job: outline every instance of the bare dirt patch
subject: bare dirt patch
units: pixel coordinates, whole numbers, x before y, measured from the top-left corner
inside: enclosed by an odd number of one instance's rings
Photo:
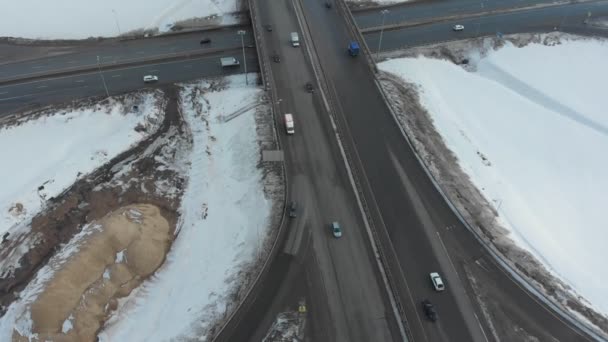
[[[98,221],[91,222],[87,228],[83,229],[86,233],[80,241],[70,243],[70,247],[79,249],[64,262],[55,257],[50,260],[51,268],[58,270],[47,283],[42,291],[31,305],[32,333],[36,333],[39,340],[89,341],[94,339],[97,331],[111,310],[110,303],[120,297],[128,295],[146,277],[154,272],[162,263],[168,250],[171,238],[169,222],[161,216],[159,208],[152,205],[141,204],[124,207],[110,213]],[[16,331],[13,336],[13,341],[27,340],[27,336],[22,336]]]
[[[134,148],[119,155],[89,175],[79,180],[61,194],[53,198],[47,199],[46,210],[32,219],[31,228],[20,236],[10,236],[8,240],[0,246],[0,258],[9,258],[26,244],[30,247],[18,260],[19,268],[1,271],[0,286],[0,315],[4,314],[5,309],[28,283],[37,270],[45,264],[53,254],[60,250],[62,245],[69,242],[87,223],[100,219],[118,208],[138,203],[145,203],[158,207],[162,216],[167,220],[173,233],[177,220],[177,212],[185,179],[175,167],[182,152],[190,149],[190,137],[184,128],[177,106],[177,97],[175,88],[168,88],[164,90],[166,102],[159,104],[165,107],[165,116],[163,122],[157,131]],[[59,112],[61,108],[47,108],[31,115],[42,115],[50,111]],[[96,101],[91,98],[84,103]]]
[[[498,222],[495,205],[489,202],[478,190],[464,171],[460,168],[457,158],[446,145],[441,136],[436,130],[431,116],[420,103],[419,90],[415,84],[404,83],[402,79],[391,74],[382,72],[378,77],[401,126],[409,137],[416,151],[439,184],[442,190],[468,223],[487,244],[493,247],[512,268],[525,277],[530,284],[538,289],[557,305],[567,310],[571,310],[581,315],[598,328],[598,332],[606,336],[608,332],[608,318],[593,310],[585,300],[575,294],[569,286],[554,276],[531,254],[514,243],[509,236],[509,231]],[[426,46],[383,54],[384,58],[424,56],[434,58],[450,60],[468,70],[475,69],[468,61],[471,51],[484,55],[491,49],[498,49],[508,41],[519,47],[532,43],[541,43],[547,45],[560,44],[561,39],[588,39],[555,33],[548,34],[527,34],[503,37],[505,39],[489,38]]]

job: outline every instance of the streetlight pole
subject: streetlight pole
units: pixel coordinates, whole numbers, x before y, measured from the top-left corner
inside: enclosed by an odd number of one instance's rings
[[[113,8],[112,11],[114,13],[114,17],[118,32],[119,37],[121,34],[121,30],[120,28],[118,19],[116,11]]]
[[[379,54],[381,47],[382,40],[384,27],[385,19],[386,14],[389,13],[389,10],[385,9],[380,11],[380,12],[382,15],[382,21],[380,35],[377,53],[376,57],[377,61],[379,58]]]
[[[246,31],[244,30],[240,30],[236,33],[239,34],[241,36],[242,50],[244,66],[246,81],[246,85],[248,85],[247,69],[247,65],[246,60],[244,46],[244,38],[243,38],[246,33]]]
[[[101,70],[100,59],[99,55],[98,57],[97,55],[97,63],[99,72],[107,97],[109,97],[109,93],[105,80],[105,78]]]

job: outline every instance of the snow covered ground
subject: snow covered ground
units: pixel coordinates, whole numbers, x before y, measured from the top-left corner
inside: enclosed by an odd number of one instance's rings
[[[532,253],[555,275],[570,285],[599,311],[608,315],[608,297],[606,291],[608,269],[603,266],[608,254],[605,244],[608,238],[604,214],[608,184],[606,151],[608,147],[608,118],[606,114],[605,81],[608,77],[608,64],[604,62],[608,53],[608,42],[595,40],[565,40],[559,45],[530,44],[520,49],[510,44],[486,55],[474,54],[469,57],[472,72],[448,61],[421,57],[389,60],[379,64],[380,68],[418,86],[422,104],[428,111],[448,147],[455,153],[462,168],[490,203],[494,203],[503,225],[510,230],[510,237],[520,246]]]
[[[2,163],[0,170],[1,189],[0,198],[0,236],[8,232],[13,236],[18,231],[29,228],[30,219],[44,208],[46,200],[59,194],[79,178],[84,176],[153,133],[162,121],[163,112],[159,104],[158,92],[132,96],[125,102],[117,102],[111,98],[107,105],[94,105],[70,110],[0,127],[0,159]],[[0,262],[0,269],[4,272],[7,262],[14,262],[3,258]],[[133,105],[138,105],[137,113],[133,109]]]
[[[19,1],[7,1],[2,4],[2,10],[0,16],[0,36],[17,37],[36,39],[84,39],[90,37],[109,37],[127,33],[134,30],[153,30],[157,28],[162,32],[169,30],[174,23],[187,19],[196,18],[202,18],[214,15],[219,16],[236,11],[237,0],[135,0],[123,1],[119,0],[93,1],[63,0],[48,1],[34,0],[23,0]]]
[[[99,335],[101,341],[150,341],[193,340],[206,335],[214,319],[225,316],[236,287],[245,282],[241,278],[245,267],[256,261],[258,250],[269,226],[270,204],[263,192],[261,170],[256,167],[261,155],[256,140],[256,125],[252,109],[226,123],[221,118],[259,100],[262,91],[254,86],[246,86],[244,76],[228,77],[228,88],[218,91],[216,86],[205,81],[185,86],[181,93],[182,111],[193,138],[193,146],[189,158],[185,163],[189,181],[182,199],[181,216],[177,228],[179,232],[165,263],[152,278],[120,302],[118,311]]]

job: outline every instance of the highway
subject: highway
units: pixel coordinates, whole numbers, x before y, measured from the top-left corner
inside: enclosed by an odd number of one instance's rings
[[[240,73],[244,72],[244,65],[242,61],[242,55],[238,49],[236,54],[232,55],[242,62],[239,67],[222,68],[219,63],[219,58],[226,54],[216,53],[205,57],[130,67],[110,71],[98,72],[91,72],[72,76],[44,79],[22,83],[0,86],[0,115],[13,111],[24,109],[29,109],[39,106],[58,103],[91,96],[105,95],[104,79],[110,96],[146,87],[155,87],[171,83],[188,81],[206,76],[215,76]],[[248,72],[259,72],[255,49],[246,49]],[[160,78],[158,83],[150,84],[143,84],[143,76],[150,74],[156,75]]]
[[[289,32],[299,31],[297,18],[291,1],[272,2],[258,1],[262,24],[273,24],[274,32],[262,32],[268,51],[277,51],[282,57],[281,63],[271,63],[280,111],[277,116],[280,137],[285,154],[290,198],[298,203],[299,215],[288,224],[289,236],[283,252],[278,258],[282,260],[266,281],[273,292],[262,296],[232,336],[221,338],[233,341],[260,341],[276,317],[276,313],[289,309],[294,310],[300,298],[305,298],[309,321],[307,338],[314,341],[398,341],[400,337],[378,270],[341,156],[332,127],[319,95],[306,92],[305,82],[314,82],[314,76],[305,54],[305,45],[295,49],[289,42]],[[294,113],[296,135],[285,136],[281,116],[285,112]],[[345,234],[339,239],[332,237],[329,226],[332,221],[339,221]]]
[[[321,2],[310,0],[303,0],[305,13],[309,21],[313,40],[327,80],[335,93],[333,99],[338,105],[338,118],[344,120],[345,136],[350,138],[350,146],[359,158],[361,170],[368,182],[367,202],[376,210],[376,225],[387,230],[401,269],[392,273],[401,275],[401,298],[415,341],[483,341],[493,338],[493,334],[505,340],[520,340],[528,334],[541,340],[576,341],[587,339],[560,320],[543,306],[537,303],[494,263],[492,259],[460,222],[433,185],[404,139],[374,83],[374,76],[363,58],[350,58],[344,49],[351,37],[337,11],[325,9]],[[419,304],[424,297],[436,303],[440,321],[434,324],[424,319]],[[446,280],[448,290],[444,293],[437,293],[432,289],[428,274],[434,271],[440,272]]]
[[[539,6],[551,6],[557,4],[562,4],[570,2],[568,1],[536,0],[432,0],[424,1],[408,2],[393,6],[387,7],[388,12],[384,16],[384,24],[389,25],[439,17],[452,16],[464,16],[468,14],[491,11],[510,10],[516,8]],[[379,9],[353,11],[357,25],[362,29],[382,26],[383,19]]]
[[[282,129],[281,114],[289,111],[295,115],[296,135],[287,137],[279,130],[286,161],[289,199],[298,202],[299,214],[287,227],[289,236],[277,258],[273,262],[267,285],[236,330],[226,332],[225,339],[235,341],[260,341],[280,311],[293,310],[301,298],[306,300],[308,311],[307,337],[314,341],[396,341],[402,338],[365,227],[336,138],[337,126],[345,148],[355,157],[351,167],[364,180],[362,187],[363,198],[370,207],[373,225],[387,238],[382,243],[394,260],[390,270],[396,279],[396,289],[415,341],[590,341],[588,337],[566,323],[536,300],[497,265],[461,223],[435,188],[404,139],[374,83],[374,76],[362,57],[354,58],[347,56],[345,46],[352,39],[337,8],[327,10],[319,0],[292,0],[273,2],[258,0],[262,24],[272,23],[274,32],[263,32],[267,53],[279,53],[283,61],[271,64],[275,93],[280,100],[277,126]],[[204,77],[244,72],[243,66],[223,70],[219,65],[219,57],[226,55],[218,50],[202,57],[148,64],[0,86],[0,115],[13,111],[105,94],[104,80],[110,95]],[[563,31],[589,34],[602,32],[586,28],[582,23],[590,11],[594,16],[607,15],[608,3],[599,1],[442,22],[383,32],[382,51],[430,43],[500,33],[551,31],[554,26]],[[240,37],[235,34],[236,27],[222,30],[83,47],[66,54],[16,63],[0,62],[0,79],[97,65],[97,55],[104,66],[149,57],[216,49],[233,51],[240,47]],[[546,0],[484,1],[448,1],[419,2],[391,8],[386,24],[417,18],[541,3]],[[328,97],[335,109],[335,127],[319,93],[308,94],[303,85],[310,80],[318,89],[306,47],[322,62],[321,71],[329,87]],[[306,18],[312,39],[304,42],[301,48],[289,46],[289,32],[300,31],[296,9]],[[420,300],[429,298],[437,307],[440,319],[434,323],[426,320],[420,308]],[[355,12],[359,25],[377,26],[381,18],[377,12]],[[428,274],[434,271],[441,272],[448,289],[440,294],[432,289]],[[257,55],[253,48],[246,48],[248,72],[259,71]],[[338,240],[331,236],[328,223],[337,219],[344,228],[344,236]],[[376,50],[379,36],[377,32],[364,35],[371,49]],[[144,85],[141,78],[147,74],[159,75],[159,83]],[[212,45],[202,48],[198,42],[202,36],[212,37]],[[454,32],[450,29],[456,23],[465,25],[465,32]],[[248,33],[246,46],[255,44]],[[230,53],[241,60],[241,53]]]
[[[594,16],[608,16],[608,1],[589,3],[579,3],[540,9],[536,9],[457,20],[410,27],[393,30],[384,30],[381,47],[382,51],[394,50],[414,46],[451,40],[466,39],[481,36],[492,36],[498,33],[507,34],[530,32],[547,32],[557,28],[561,31],[574,33],[606,35],[606,30],[587,28],[584,22],[590,12]],[[374,32],[363,35],[368,45],[373,52],[377,52],[380,33]],[[458,32],[451,30],[455,24],[463,24],[466,30]]]
[[[17,61],[10,61],[8,57],[0,60],[0,82],[4,79],[20,76],[53,72],[74,68],[98,67],[97,56],[102,66],[128,62],[153,57],[160,58],[177,54],[198,53],[208,50],[229,50],[241,47],[241,37],[237,34],[238,30],[250,31],[250,26],[235,26],[226,28],[212,30],[135,40],[113,41],[103,41],[93,44],[82,44],[82,46],[63,46],[71,52],[54,56],[46,56],[21,62]],[[254,45],[251,31],[243,37],[245,46],[250,46]],[[200,41],[204,36],[211,39],[210,43],[201,45]]]

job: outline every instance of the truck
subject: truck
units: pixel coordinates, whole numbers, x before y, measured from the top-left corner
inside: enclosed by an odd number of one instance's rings
[[[358,42],[354,41],[353,41],[349,43],[348,47],[348,51],[349,55],[354,57],[355,56],[359,55],[360,49]]]
[[[300,45],[299,40],[299,36],[297,32],[291,32],[291,43],[293,47],[298,47]]]
[[[234,57],[221,57],[220,60],[221,66],[224,67],[239,66],[240,64],[240,62]]]
[[[287,134],[291,134],[290,135],[295,133],[293,115],[289,113],[285,114],[284,115],[284,119],[286,131]]]

